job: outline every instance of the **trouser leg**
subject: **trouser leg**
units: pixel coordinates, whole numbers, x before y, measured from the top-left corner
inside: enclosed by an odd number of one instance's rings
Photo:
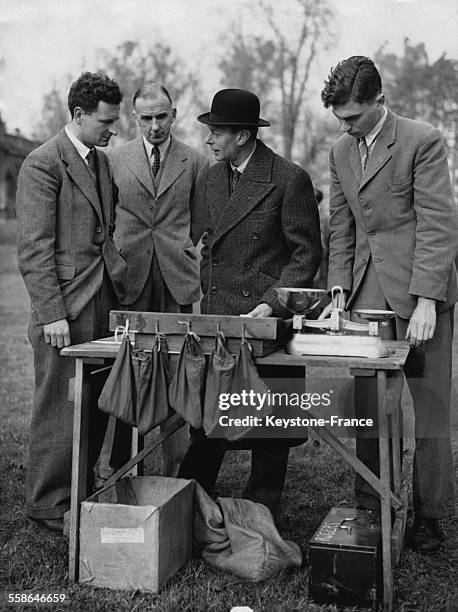
[[[33,348],[35,372],[35,388],[34,403],[31,422],[26,484],[27,492],[27,514],[34,518],[50,519],[59,518],[69,509],[72,460],[72,440],[74,404],[69,399],[69,380],[75,377],[75,359],[61,356],[58,349],[47,344],[44,339],[43,326],[30,323],[29,338]],[[98,295],[85,307],[76,320],[69,321],[71,340],[72,344],[81,343],[99,336],[100,300]],[[94,464],[94,455],[99,452],[106,425],[106,416],[99,412],[96,405],[100,382],[91,380],[91,405],[89,427],[89,465],[91,469]],[[88,477],[92,481],[92,470]]]
[[[247,484],[242,495],[243,497],[263,504],[270,508],[274,513],[277,510],[283,490],[287,470],[289,451],[289,446],[272,441],[271,445],[265,446],[254,447],[251,452],[251,473]]]
[[[202,430],[195,430],[191,428],[190,432],[191,440],[187,451],[178,471],[178,477],[183,478],[196,479],[203,486],[207,493],[212,494],[225,453],[225,440],[206,438]]]
[[[405,368],[408,383],[413,399],[415,415],[415,433],[416,439],[413,472],[413,492],[414,510],[417,515],[429,518],[444,518],[454,514],[455,501],[454,492],[454,475],[450,433],[450,408],[453,322],[454,307],[437,315],[436,328],[433,339],[416,349],[411,350]],[[405,330],[400,329],[400,334]]]

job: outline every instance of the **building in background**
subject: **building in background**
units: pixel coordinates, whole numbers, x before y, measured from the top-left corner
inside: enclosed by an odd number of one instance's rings
[[[22,136],[18,130],[13,134],[6,133],[6,127],[0,116],[0,220],[8,219],[16,217],[15,204],[15,199],[17,179],[18,173],[24,159],[33,149],[37,147],[40,143],[29,140]]]

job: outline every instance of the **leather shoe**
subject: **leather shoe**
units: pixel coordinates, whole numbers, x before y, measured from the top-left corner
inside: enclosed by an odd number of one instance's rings
[[[52,519],[45,519],[30,517],[32,521],[34,521],[38,527],[56,532],[63,533],[63,517]]]
[[[410,544],[412,549],[418,552],[426,554],[437,551],[445,540],[445,535],[440,525],[439,519],[420,517],[415,517],[412,533],[410,539]]]

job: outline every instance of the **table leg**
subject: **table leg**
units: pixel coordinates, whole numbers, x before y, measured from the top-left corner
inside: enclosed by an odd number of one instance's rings
[[[69,548],[69,580],[75,583],[78,579],[79,565],[79,536],[80,504],[87,495],[88,434],[89,408],[89,393],[88,384],[85,378],[86,367],[83,358],[76,358],[75,390],[73,436],[72,470],[71,493]]]
[[[387,399],[386,395],[387,387],[387,379],[386,372],[379,370],[377,376],[378,411],[379,423],[379,447],[380,469],[380,477],[382,489],[381,504],[382,550],[383,568],[383,593],[384,611],[392,611],[393,587],[393,583],[391,557],[391,510],[390,495],[391,491],[390,480],[390,458],[389,439],[388,416],[386,408]]]

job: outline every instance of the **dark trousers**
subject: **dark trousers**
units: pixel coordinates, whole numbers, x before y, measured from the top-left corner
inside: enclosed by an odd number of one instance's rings
[[[251,472],[242,496],[265,505],[275,512],[280,501],[284,486],[288,462],[289,447],[304,443],[307,438],[297,439],[279,439],[245,438],[235,442],[229,442],[223,439],[207,438],[201,430],[191,430],[191,443],[177,475],[183,478],[194,478],[211,494],[215,486],[218,475],[226,450],[251,449]],[[279,369],[275,366],[265,366],[259,369],[260,375],[269,382],[268,386],[274,392],[284,392],[288,387],[288,379],[303,380],[305,374],[303,368],[292,367],[285,369]]]
[[[415,416],[415,449],[413,471],[413,503],[415,513],[420,516],[432,518],[442,518],[453,515],[455,502],[454,493],[454,477],[450,433],[450,403],[453,325],[454,307],[438,314],[434,338],[418,348],[411,348],[404,370],[413,401]],[[355,413],[358,418],[370,416],[377,422],[377,408],[376,381],[371,385],[367,379],[355,378]],[[361,438],[357,438],[357,453],[360,459],[378,475],[379,468],[378,440]],[[378,507],[377,493],[358,475],[355,484],[357,503],[370,508]],[[397,317],[394,331],[396,339],[403,340],[408,326],[408,320]]]
[[[70,507],[71,471],[72,461],[73,401],[69,401],[69,380],[75,377],[75,359],[60,356],[59,349],[47,344],[44,339],[43,326],[30,323],[29,328],[29,338],[34,351],[35,385],[34,405],[31,422],[28,460],[27,467],[27,512],[30,517],[46,519],[60,518]],[[82,343],[108,334],[108,314],[113,298],[111,283],[106,278],[99,293],[90,301],[77,318],[69,323],[72,344]],[[93,467],[98,457],[104,436],[108,417],[97,409],[97,401],[104,381],[94,375],[90,390],[91,404],[89,430],[88,487],[93,483]]]

